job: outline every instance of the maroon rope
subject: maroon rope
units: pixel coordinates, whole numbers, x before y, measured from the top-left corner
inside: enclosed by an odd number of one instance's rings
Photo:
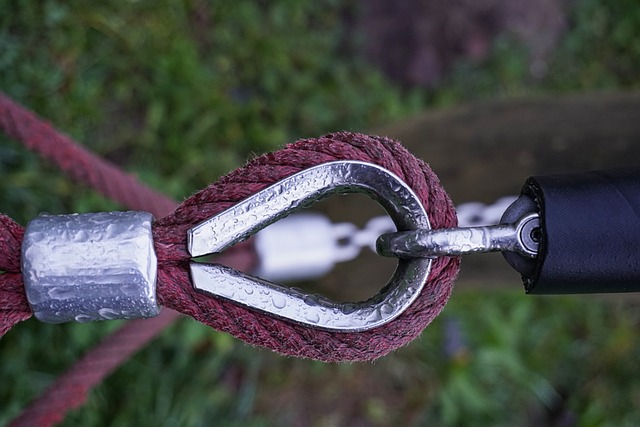
[[[65,373],[61,375],[36,399],[29,404],[18,417],[11,422],[8,427],[46,427],[54,425],[63,420],[65,416],[70,410],[80,407],[86,400],[91,389],[98,385],[120,365],[177,319],[181,314],[166,308],[161,311],[160,315],[149,319],[137,319],[128,322],[115,332],[109,335],[77,361]],[[253,265],[255,256],[250,247],[245,246],[245,250],[236,252],[224,257],[219,261],[238,269],[248,271]]]
[[[94,155],[67,137],[58,132],[48,123],[4,95],[0,92],[0,129],[47,160],[51,161],[73,178],[89,185],[99,192],[131,209],[148,210],[159,218],[172,211],[176,205],[172,200],[149,188],[115,166]],[[157,318],[132,321],[108,336],[55,381],[44,394],[31,403],[11,425],[18,426],[50,426],[63,419],[66,412],[84,402],[89,391],[175,319],[179,314],[166,308]],[[32,313],[25,296],[20,269],[20,248],[24,229],[8,217],[0,215],[0,297],[0,337],[16,324],[31,317]],[[255,255],[249,246],[244,250],[229,253],[224,260],[240,269],[247,269],[255,260]]]
[[[159,260],[158,297],[161,304],[181,312],[216,329],[227,332],[252,345],[264,346],[285,355],[310,358],[331,362],[371,360],[382,356],[414,339],[439,313],[448,299],[459,265],[459,258],[439,258],[434,261],[428,281],[417,300],[401,315],[393,321],[370,331],[354,333],[329,332],[300,325],[263,314],[222,299],[217,299],[195,291],[190,281],[187,269],[189,257],[186,248],[186,233],[189,228],[274,183],[301,170],[326,162],[338,160],[359,160],[377,164],[396,174],[412,188],[423,203],[434,228],[454,227],[457,223],[454,207],[432,170],[422,161],[413,156],[397,142],[387,138],[342,132],[315,139],[302,140],[279,151],[264,155],[235,171],[188,199],[172,214],[154,223],[154,239]]]
[[[163,305],[175,308],[209,325],[230,333],[254,345],[262,345],[284,354],[330,361],[373,359],[409,342],[438,314],[448,299],[459,262],[457,258],[439,259],[434,262],[429,280],[417,301],[402,315],[391,323],[367,332],[348,334],[314,330],[263,315],[230,303],[196,293],[191,286],[186,268],[189,257],[185,245],[186,229],[281,179],[310,166],[339,159],[362,160],[378,164],[397,174],[412,187],[424,204],[434,228],[455,226],[455,213],[451,203],[429,166],[412,156],[397,143],[388,139],[348,133],[337,133],[315,140],[300,141],[281,151],[263,156],[188,199],[176,212],[157,222],[154,229],[160,269],[158,298]],[[0,128],[32,149],[51,159],[70,175],[93,186],[105,195],[134,209],[167,212],[174,203],[145,187],[113,165],[98,158],[55,131],[50,125],[41,121],[32,113],[0,94]],[[156,318],[157,325],[144,330],[153,320],[133,321],[91,352],[63,376],[12,425],[49,425],[61,419],[66,411],[84,401],[88,390],[175,317],[173,312]],[[0,276],[0,304],[4,303],[1,322],[9,326],[1,326],[0,335],[16,323],[30,316],[19,271],[19,248],[23,229],[6,217],[0,217],[0,250],[7,249],[0,267],[5,273]],[[252,251],[237,252],[239,260],[249,261]],[[227,265],[234,264],[227,258]]]
[[[316,139],[302,140],[280,151],[262,156],[218,181],[185,201],[174,213],[154,223],[154,239],[159,262],[158,283],[158,299],[162,305],[177,310],[219,330],[227,332],[251,344],[264,346],[283,354],[329,361],[371,360],[382,356],[414,339],[439,313],[448,299],[459,263],[459,258],[440,258],[434,261],[429,279],[423,291],[411,307],[395,320],[370,331],[355,333],[330,332],[309,328],[276,318],[272,318],[222,299],[213,298],[195,291],[190,282],[187,267],[190,257],[186,249],[186,232],[188,228],[214,215],[271,184],[303,169],[329,161],[342,160],[360,160],[378,164],[399,176],[414,190],[424,205],[434,228],[451,227],[457,225],[454,208],[435,175],[425,163],[409,154],[400,144],[390,139],[343,132]]]
[[[88,185],[111,200],[118,202],[132,210],[139,210],[151,212],[159,218],[172,212],[175,207],[175,202],[164,195],[144,185],[133,176],[125,173],[117,166],[97,156],[76,143],[69,137],[55,130],[53,126],[0,92],[0,128],[9,136],[21,142],[28,148],[36,152],[41,156],[57,165],[60,169],[73,178]]]
[[[0,255],[0,270],[4,272],[0,277],[0,337],[4,334],[16,324],[31,317],[32,313],[25,296],[20,267],[20,254],[22,238],[24,233],[24,228],[5,215],[0,215]]]
[[[172,212],[176,205],[174,201],[148,187],[113,164],[102,159],[84,148],[66,136],[55,130],[53,126],[0,92],[0,129],[9,136],[19,141],[45,159],[52,162],[71,177],[90,186],[105,196],[131,209],[148,211],[159,217]],[[0,270],[4,272],[0,277],[0,337],[17,323],[32,316],[24,293],[20,271],[20,250],[23,228],[8,217],[2,216],[0,220],[0,252],[6,258],[0,262]]]
[[[61,422],[69,411],[82,405],[85,401],[90,390],[100,383],[124,361],[130,357],[149,341],[179,317],[179,313],[171,310],[163,310],[159,316],[151,319],[137,319],[128,322],[116,332],[107,336],[104,340],[89,351],[53,383],[16,418],[7,427],[48,427]]]

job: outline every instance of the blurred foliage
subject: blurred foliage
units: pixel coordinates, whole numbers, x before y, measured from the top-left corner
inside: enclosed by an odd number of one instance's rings
[[[345,31],[340,19],[347,6],[335,1],[313,2],[281,1],[270,3],[221,1],[210,4],[200,1],[133,1],[97,4],[81,1],[30,1],[18,2],[0,1],[0,86],[9,95],[28,106],[95,151],[138,173],[144,180],[176,197],[182,197],[242,163],[251,153],[268,151],[293,140],[340,129],[362,129],[371,124],[392,120],[417,109],[418,103],[407,103],[398,90],[358,59],[350,59]],[[38,161],[3,142],[0,153],[9,180],[0,184],[0,193],[10,214],[24,222],[45,205],[54,212],[74,211],[78,191],[50,172],[54,179],[44,181]],[[103,209],[99,199],[87,209]]]
[[[640,414],[635,410],[640,402],[640,367],[637,362],[640,355],[640,318],[636,304],[620,301],[603,304],[599,298],[542,297],[525,299],[520,293],[493,292],[458,293],[438,319],[411,345],[372,364],[332,365],[280,357],[265,350],[254,349],[187,319],[177,322],[149,347],[139,353],[92,393],[88,403],[70,414],[64,425],[152,426],[199,425],[250,426],[300,425],[319,426],[347,425],[540,426],[631,426],[640,423]],[[46,325],[29,322],[18,325],[1,343],[4,363],[0,365],[0,399],[3,403],[0,421],[7,420],[72,361],[119,323]]]
[[[481,63],[460,61],[454,69],[445,84],[429,94],[429,103],[439,106],[446,106],[465,101],[503,96],[516,96],[588,90],[609,90],[640,87],[640,42],[640,8],[635,0],[624,0],[616,2],[607,2],[599,0],[581,0],[572,7],[568,17],[570,28],[554,51],[540,64],[532,63],[528,50],[513,34],[505,33],[497,37],[487,60]],[[542,68],[534,72],[535,67]]]
[[[363,130],[424,108],[489,97],[615,88],[637,88],[640,69],[640,10],[634,0],[611,2],[583,0],[572,9],[571,29],[549,61],[546,75],[532,78],[526,50],[507,34],[496,40],[489,60],[482,64],[460,63],[442,86],[427,92],[403,93],[357,56],[356,36],[343,23],[344,14],[357,13],[357,2],[276,0],[271,2],[137,1],[110,2],[0,0],[0,88],[87,146],[140,176],[142,180],[179,199],[242,163],[248,156],[270,150],[295,139],[340,129]],[[295,425],[327,426],[390,425],[494,426],[505,425],[610,426],[638,425],[640,404],[638,312],[634,304],[583,298],[523,298],[520,294],[488,293],[457,293],[441,316],[414,344],[373,364],[331,365],[283,358],[245,345],[187,319],[179,321],[93,392],[87,404],[70,414],[64,425],[158,426],[193,425],[250,426]],[[47,325],[24,321],[0,341],[0,425],[9,420],[72,362],[119,324]],[[0,201],[4,211],[24,224],[43,209],[55,213],[113,209],[113,204],[71,182],[17,145],[0,135]]]

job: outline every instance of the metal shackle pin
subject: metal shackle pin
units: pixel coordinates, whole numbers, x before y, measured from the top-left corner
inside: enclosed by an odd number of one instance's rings
[[[72,321],[85,322],[96,320],[127,319],[156,316],[160,310],[156,298],[157,258],[154,249],[151,228],[153,217],[150,213],[129,211],[63,215],[41,214],[27,225],[22,246],[22,269],[27,299],[36,318],[46,323],[59,323]]]
[[[529,213],[513,224],[501,224],[490,226],[484,226],[453,228],[433,230],[416,230],[384,234],[378,238],[376,245],[378,253],[383,256],[404,258],[452,256],[500,251],[514,252],[529,258],[533,258],[537,256],[541,236],[539,215],[535,213]]]

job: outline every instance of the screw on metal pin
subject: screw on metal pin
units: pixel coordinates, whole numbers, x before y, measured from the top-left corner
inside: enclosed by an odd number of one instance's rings
[[[530,258],[534,258],[538,252],[540,236],[540,221],[537,213],[531,213],[523,217],[514,224],[501,224],[490,226],[455,228],[432,230],[416,230],[384,234],[377,239],[377,250],[380,255],[404,258],[450,256],[499,251],[515,252]]]
[[[328,195],[355,192],[367,194],[383,206],[394,222],[398,230],[430,229],[429,219],[418,197],[399,177],[379,166],[357,161],[339,161],[324,164],[307,169],[280,181],[221,213],[193,227],[187,233],[188,251],[194,257],[220,252],[241,241],[270,224]],[[338,303],[320,296],[310,295],[298,290],[250,276],[220,265],[191,262],[190,269],[193,284],[196,289],[272,315],[317,328],[343,332],[363,331],[380,326],[396,318],[415,301],[428,277],[432,261],[428,258],[399,259],[398,267],[388,283],[377,295],[363,302],[351,303]]]

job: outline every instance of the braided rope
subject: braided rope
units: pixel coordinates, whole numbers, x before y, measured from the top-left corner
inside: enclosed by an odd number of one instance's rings
[[[0,129],[45,159],[54,163],[72,178],[85,183],[112,200],[118,201],[131,209],[147,210],[158,216],[165,215],[173,210],[177,203],[147,187],[117,167],[94,155],[55,129],[36,115],[0,93]],[[11,426],[50,426],[62,420],[68,411],[81,405],[85,401],[89,391],[179,316],[173,310],[165,310],[154,319],[131,321],[104,339],[57,379],[12,422]],[[16,324],[33,316],[24,292],[20,265],[20,250],[24,229],[8,217],[0,214],[0,270],[4,272],[0,276],[0,337]],[[256,257],[248,250],[227,257],[229,263],[243,269]]]
[[[425,163],[409,154],[400,144],[390,139],[342,132],[320,138],[300,141],[280,151],[262,156],[218,181],[185,201],[174,213],[154,223],[154,239],[158,256],[158,298],[161,304],[190,316],[203,323],[231,334],[251,344],[264,346],[286,355],[330,361],[372,360],[410,342],[438,315],[449,297],[459,262],[458,258],[441,258],[434,261],[428,282],[418,298],[411,307],[395,320],[372,330],[358,333],[341,333],[317,330],[267,316],[222,299],[213,298],[195,291],[191,284],[187,269],[190,256],[186,249],[186,231],[194,225],[214,215],[283,178],[315,165],[336,160],[359,160],[378,164],[399,176],[414,190],[424,205],[434,228],[453,227],[456,223],[455,209],[435,175]],[[14,268],[20,253],[17,244],[13,262],[7,262],[7,268]],[[18,278],[7,281],[15,289]]]
[[[371,360],[382,356],[414,339],[439,313],[448,299],[459,265],[459,258],[440,258],[434,261],[428,281],[417,300],[401,315],[393,321],[370,331],[354,333],[331,332],[311,328],[268,316],[225,300],[214,298],[196,291],[191,284],[187,268],[189,257],[186,248],[186,235],[189,228],[276,182],[299,171],[319,164],[337,160],[359,160],[377,164],[396,174],[414,190],[425,207],[434,228],[454,227],[457,221],[453,205],[434,174],[427,164],[413,156],[397,142],[387,138],[342,132],[315,139],[302,140],[279,151],[261,156],[189,198],[172,214],[154,224],[154,239],[159,260],[158,298],[162,305],[181,312],[216,329],[227,332],[249,344],[267,347],[282,354],[334,362],[345,361]]]
[[[263,315],[242,307],[195,292],[190,283],[187,271],[186,230],[197,223],[223,210],[275,182],[311,166],[335,160],[361,160],[377,164],[392,171],[412,187],[425,206],[434,228],[455,226],[455,210],[434,174],[426,164],[412,156],[396,142],[388,139],[343,132],[329,135],[316,140],[302,140],[278,152],[264,155],[188,199],[180,208],[154,225],[154,235],[159,261],[158,298],[163,305],[174,308],[220,330],[228,332],[250,344],[266,346],[283,354],[329,361],[375,359],[411,341],[440,311],[448,299],[459,263],[457,258],[438,259],[433,264],[429,280],[417,301],[404,313],[391,323],[367,332],[345,334],[315,330]],[[33,114],[0,93],[0,127],[31,149],[52,160],[69,175],[92,186],[105,195],[133,209],[148,210],[159,216],[172,210],[173,202],[79,146]],[[155,319],[130,322],[91,351],[53,384],[47,392],[33,403],[12,425],[50,425],[62,419],[66,411],[81,404],[90,389],[178,315],[166,309],[163,314]],[[0,336],[16,323],[32,316],[24,294],[19,264],[23,228],[5,216],[0,216],[0,250],[4,257],[0,264],[0,319]],[[219,261],[241,269],[247,269],[256,255],[246,246],[238,246]]]
[[[106,197],[131,209],[151,212],[159,218],[173,211],[175,204],[173,200],[141,183],[134,176],[127,174],[115,165],[97,156],[76,143],[69,137],[55,130],[51,124],[43,120],[33,113],[15,102],[0,92],[0,128],[9,136],[21,142],[28,148],[36,152],[45,159],[52,162],[72,178],[89,186]]]
[[[0,275],[0,337],[4,334],[16,324],[31,317],[32,314],[25,295],[20,268],[20,252],[22,239],[24,232],[24,228],[5,215],[0,215],[0,255],[0,268],[4,273]]]

